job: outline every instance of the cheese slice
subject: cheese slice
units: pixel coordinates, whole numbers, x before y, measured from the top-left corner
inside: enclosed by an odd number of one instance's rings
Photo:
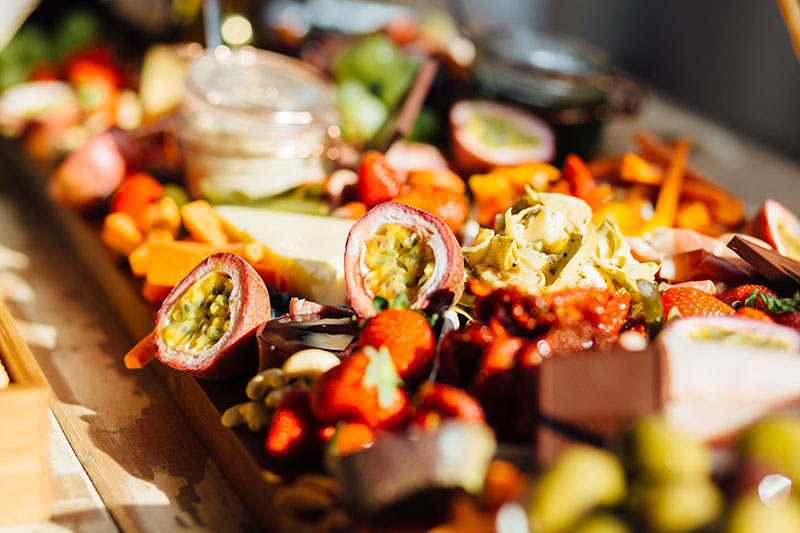
[[[344,255],[346,240],[354,221],[329,217],[291,213],[266,209],[226,205],[219,205],[214,207],[220,216],[232,225],[246,232],[255,239],[263,243],[273,252],[290,260],[288,265],[289,293],[327,305],[344,305],[348,303],[344,281]]]

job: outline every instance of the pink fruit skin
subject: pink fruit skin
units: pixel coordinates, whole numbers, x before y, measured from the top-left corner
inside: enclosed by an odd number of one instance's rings
[[[442,311],[458,302],[464,290],[465,273],[461,248],[454,234],[440,218],[412,207],[395,202],[385,202],[373,208],[357,221],[351,229],[347,239],[344,260],[344,274],[347,293],[353,308],[359,316],[367,318],[376,314],[373,304],[374,295],[367,290],[362,271],[362,256],[368,241],[380,228],[389,223],[395,223],[414,229],[417,233],[425,236],[434,253],[434,271],[416,299],[410,303],[410,308],[421,310],[429,314]]]
[[[800,221],[797,216],[782,204],[772,199],[767,199],[757,213],[748,223],[745,232],[765,241],[779,253],[783,255],[787,255],[787,250],[782,237],[778,232],[777,227],[777,220],[781,218],[786,225],[789,232],[796,230],[800,232]],[[800,233],[794,235],[800,241]]]
[[[235,254],[220,252],[208,257],[196,267],[171,291],[159,309],[153,337],[153,343],[157,358],[170,367],[187,372],[196,377],[209,380],[224,380],[240,375],[256,365],[257,351],[255,340],[255,330],[270,318],[270,301],[267,287],[254,269],[244,260]],[[197,358],[180,347],[170,347],[163,341],[161,333],[169,322],[168,313],[179,298],[196,280],[213,271],[229,274],[234,286],[229,299],[231,312],[230,327],[216,343]]]
[[[118,148],[110,131],[106,131],[92,138],[80,149],[67,157],[56,170],[49,183],[49,192],[54,199],[67,206],[80,209],[90,208],[109,197],[123,180],[126,170],[126,163]]]
[[[450,113],[450,128],[455,166],[460,170],[467,173],[486,172],[497,166],[512,166],[529,162],[549,161],[555,156],[555,137],[551,129],[545,122],[525,111],[501,103],[479,100],[466,100],[455,103]],[[469,147],[471,134],[466,129],[466,119],[469,115],[464,111],[470,107],[476,109],[482,109],[489,113],[499,113],[516,116],[519,121],[539,134],[542,146],[535,155],[531,153],[514,160],[498,160],[492,148],[487,146],[481,147],[480,151]]]

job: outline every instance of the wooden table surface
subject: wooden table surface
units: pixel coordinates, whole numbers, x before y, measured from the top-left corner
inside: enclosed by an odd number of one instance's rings
[[[152,370],[128,371],[122,364],[122,355],[133,343],[91,279],[87,278],[43,210],[16,181],[21,177],[0,159],[0,296],[7,304],[53,388],[52,461],[54,481],[53,518],[49,522],[0,528],[0,532],[61,531],[101,532],[110,531],[252,531],[257,529],[244,507],[192,431]],[[690,136],[694,141],[693,164],[745,199],[750,213],[768,196],[776,197],[796,212],[800,212],[800,166],[787,159],[675,105],[656,95],[651,97],[637,119],[616,121],[607,128],[603,151],[614,154],[633,147],[631,134],[642,127],[664,136]]]

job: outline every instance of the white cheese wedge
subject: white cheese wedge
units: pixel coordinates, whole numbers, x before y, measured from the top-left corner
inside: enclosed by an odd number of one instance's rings
[[[290,268],[290,293],[327,305],[343,305],[348,303],[344,281],[344,254],[346,239],[354,221],[330,217],[290,213],[265,209],[237,206],[221,205],[215,207],[219,215],[232,225],[247,232],[255,239],[262,242],[276,254],[294,260]]]

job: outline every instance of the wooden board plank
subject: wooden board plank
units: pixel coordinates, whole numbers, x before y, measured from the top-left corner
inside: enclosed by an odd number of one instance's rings
[[[64,243],[63,236],[53,231],[60,222],[49,217],[46,202],[37,203],[19,189],[18,180],[30,178],[31,170],[23,162],[4,153],[2,163],[9,172],[0,177],[0,224],[3,228],[0,244],[23,252],[30,257],[30,267],[19,274],[29,283],[35,298],[30,301],[8,302],[15,317],[56,327],[58,344],[54,349],[33,346],[33,352],[55,394],[52,409],[70,443],[117,524],[123,531],[168,531],[178,527],[192,531],[210,530],[249,531],[256,529],[255,524],[152,370],[128,371],[121,365],[121,358],[133,341],[114,311],[76,265],[73,253]]]

